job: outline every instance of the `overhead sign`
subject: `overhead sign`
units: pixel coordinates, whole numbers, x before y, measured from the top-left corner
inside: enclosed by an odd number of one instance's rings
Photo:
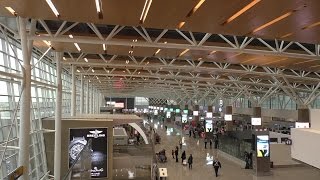
[[[225,114],[224,117],[225,121],[232,121],[232,115],[230,114]]]
[[[193,111],[193,116],[198,116],[199,115],[199,111]]]
[[[258,135],[257,138],[257,157],[268,157],[270,156],[269,141],[269,136],[267,135]]]
[[[81,162],[76,162],[76,158],[85,146],[90,138],[93,142],[91,143],[92,147],[91,162],[92,162],[91,169],[91,178],[103,178],[107,177],[108,165],[107,159],[108,151],[108,138],[107,136],[108,132],[108,128],[86,128],[84,129],[69,129],[70,134],[69,145],[69,167],[71,167],[73,163],[79,163]],[[82,172],[81,166],[76,165],[72,168],[75,173],[73,173],[73,177],[80,177],[78,172]]]
[[[188,118],[187,114],[183,114],[182,117],[182,123],[187,123],[188,119]]]
[[[212,118],[213,114],[212,112],[207,112],[206,114],[206,118]]]
[[[260,126],[262,124],[261,119],[262,118],[251,118],[251,124],[255,126]]]

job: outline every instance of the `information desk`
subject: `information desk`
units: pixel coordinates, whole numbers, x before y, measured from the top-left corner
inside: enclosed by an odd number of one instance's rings
[[[166,179],[168,176],[167,172],[167,168],[159,168],[159,174],[160,180],[162,179]]]

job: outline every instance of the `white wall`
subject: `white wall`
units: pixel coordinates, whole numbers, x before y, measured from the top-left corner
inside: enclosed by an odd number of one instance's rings
[[[291,151],[292,158],[296,159],[303,162],[320,169],[320,155],[319,157],[320,149],[320,131],[315,130],[311,129],[300,129],[292,128],[291,131],[291,136],[292,140]]]
[[[317,130],[319,130],[320,132],[320,109],[310,109],[310,118],[311,128]]]

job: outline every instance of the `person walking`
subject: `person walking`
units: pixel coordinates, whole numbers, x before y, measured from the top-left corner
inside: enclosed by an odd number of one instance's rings
[[[189,132],[189,137],[191,137],[192,131],[190,127]]]
[[[216,137],[214,143],[216,144],[214,145],[216,150],[218,147],[218,137]]]
[[[217,157],[213,162],[213,166],[214,168],[216,177],[218,177],[218,173],[220,167],[221,169],[221,164],[219,160],[218,159]]]
[[[205,149],[207,148],[207,138],[204,139]]]
[[[210,146],[210,150],[212,147],[212,143],[213,143],[211,138],[209,142]]]
[[[176,162],[178,162],[178,148],[176,148],[175,153]]]
[[[186,152],[184,150],[181,156],[182,162],[183,165],[183,162],[186,158]]]
[[[179,144],[181,151],[182,149],[182,141],[180,139]]]
[[[192,155],[191,153],[188,159],[189,169],[192,169],[193,159]]]

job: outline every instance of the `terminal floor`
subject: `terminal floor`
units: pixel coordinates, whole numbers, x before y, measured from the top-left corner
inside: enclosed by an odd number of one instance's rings
[[[183,137],[185,137],[185,143],[182,148],[186,153],[188,158],[191,153],[194,159],[193,168],[192,170],[189,170],[187,166],[183,166],[181,163],[181,157],[178,163],[172,158],[171,151],[176,145],[177,147],[179,141],[181,132],[174,126],[170,124],[167,124],[168,128],[173,128],[173,132],[170,133],[165,131],[164,126],[158,125],[158,129],[156,130],[161,137],[161,143],[155,146],[156,153],[162,149],[165,149],[168,157],[168,162],[164,163],[160,163],[157,165],[161,168],[168,168],[168,180],[207,180],[211,179],[228,180],[303,180],[320,180],[320,170],[310,167],[302,167],[282,168],[272,169],[272,174],[274,175],[262,177],[257,177],[253,175],[252,170],[248,170],[244,169],[238,165],[224,158],[219,152],[212,149],[205,149],[203,141],[200,140],[198,145],[198,139],[191,138],[187,135],[182,134]],[[214,172],[212,165],[212,160],[214,156],[217,156],[222,165],[222,169],[220,169],[220,176],[215,177]],[[179,150],[179,158],[182,152]]]

